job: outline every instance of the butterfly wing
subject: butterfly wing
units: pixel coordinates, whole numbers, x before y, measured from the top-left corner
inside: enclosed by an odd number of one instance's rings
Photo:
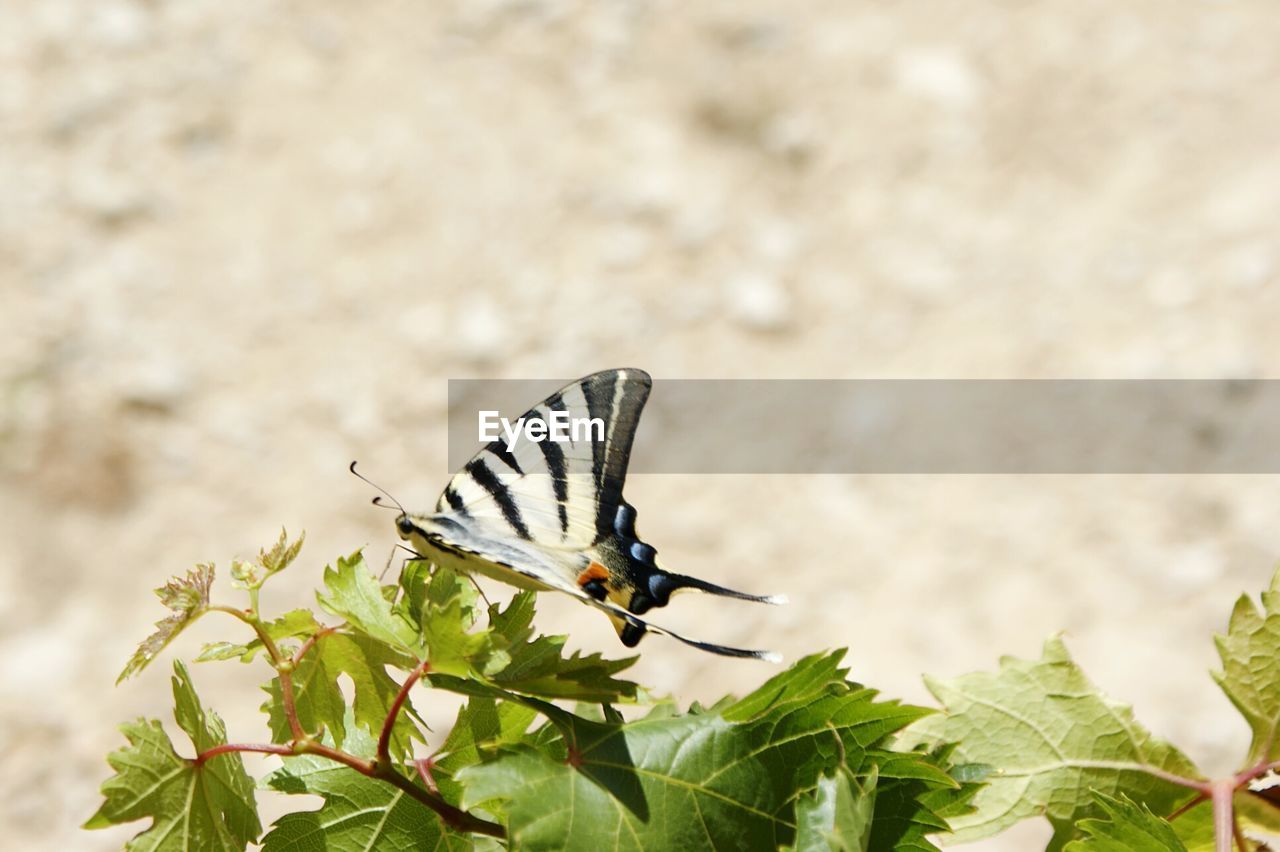
[[[581,430],[578,440],[536,442],[520,436],[510,449],[502,436],[487,445],[454,476],[437,502],[436,513],[455,513],[502,529],[516,537],[545,546],[580,550],[592,547],[609,534],[622,493],[631,448],[640,414],[651,389],[651,377],[639,369],[616,369],[592,374],[559,390],[524,414],[523,421],[549,423],[557,410],[569,418],[599,423],[602,428]]]
[[[635,432],[651,387],[651,378],[642,370],[624,369],[596,373],[564,387],[525,413],[523,420],[550,423],[556,411],[571,419],[597,420],[602,428],[567,441],[532,441],[522,436],[510,448],[502,437],[486,446],[453,477],[438,501],[435,515],[410,518],[424,545],[483,560],[484,564],[459,565],[523,587],[559,590],[607,613],[625,645],[634,646],[647,631],[664,634],[695,647],[725,655],[773,659],[768,652],[742,650],[689,639],[639,617],[654,606],[665,606],[674,592],[689,589],[748,600],[779,604],[781,598],[752,596],[659,568],[655,549],[636,535],[636,510],[623,499],[622,491]]]

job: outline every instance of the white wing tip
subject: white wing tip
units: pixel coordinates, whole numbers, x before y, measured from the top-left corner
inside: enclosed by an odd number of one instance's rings
[[[789,597],[785,594],[765,596],[760,600],[765,603],[773,605],[784,605],[789,604]]]
[[[782,655],[776,652],[769,651],[767,652],[760,652],[758,658],[769,663],[780,664],[783,660]]]

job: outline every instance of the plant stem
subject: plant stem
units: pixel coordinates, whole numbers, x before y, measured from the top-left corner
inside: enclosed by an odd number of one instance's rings
[[[438,785],[436,784],[432,770],[435,754],[426,758],[414,760],[414,764],[428,790],[434,794],[439,795]]]
[[[307,739],[296,744],[296,748],[302,753],[322,756],[343,764],[366,776],[376,777],[376,768],[372,761],[366,760],[315,741]]]
[[[460,832],[481,834],[498,838],[506,838],[505,828],[500,824],[479,818],[450,804],[441,797],[418,785],[399,773],[390,763],[376,763],[304,738],[289,745],[236,743],[216,746],[198,755],[195,761],[198,766],[213,757],[226,753],[245,752],[265,753],[282,755],[311,754],[324,757],[347,766],[363,775],[388,782],[433,811],[450,827]]]
[[[1235,789],[1234,778],[1222,778],[1210,782],[1214,829],[1215,852],[1230,852],[1235,834],[1232,804],[1232,799]]]
[[[375,776],[391,783],[438,814],[449,826],[460,832],[481,834],[497,838],[506,838],[506,831],[502,825],[484,820],[451,805],[441,798],[418,786],[386,764],[379,764],[387,768],[379,770]]]
[[[428,661],[421,662],[406,679],[389,710],[380,735],[376,761],[367,760],[312,740],[303,729],[297,714],[292,676],[296,664],[321,636],[332,632],[337,628],[326,628],[311,636],[292,658],[285,657],[267,632],[255,609],[247,611],[223,605],[212,605],[207,610],[227,613],[252,627],[271,658],[281,686],[281,701],[293,738],[288,745],[266,744],[227,744],[216,746],[196,756],[197,765],[214,756],[235,752],[254,752],[284,755],[311,754],[325,757],[347,766],[363,775],[390,783],[435,812],[448,826],[460,832],[506,838],[506,829],[500,824],[479,818],[450,804],[438,795],[418,785],[397,771],[389,758],[390,740],[395,722],[410,690],[430,669]]]
[[[1152,776],[1196,791],[1200,794],[1179,808],[1167,818],[1170,822],[1206,799],[1212,800],[1215,844],[1215,852],[1230,852],[1233,843],[1243,850],[1247,848],[1246,841],[1235,818],[1233,807],[1233,796],[1236,791],[1246,787],[1252,781],[1272,771],[1280,771],[1280,760],[1260,763],[1231,776],[1207,781],[1190,779],[1149,766],[1142,767],[1143,771]]]
[[[337,627],[324,627],[308,638],[293,656],[292,660],[295,666],[300,663],[305,654],[314,646],[321,637],[326,636],[336,631]]]
[[[413,669],[404,682],[389,709],[380,734],[377,746],[377,758],[380,764],[390,764],[390,741],[395,723],[412,687],[431,669],[428,661],[423,661]]]
[[[1265,763],[1261,763],[1254,767],[1244,770],[1236,775],[1233,780],[1237,789],[1241,787],[1273,770],[1280,770],[1280,761]]]
[[[210,748],[196,757],[195,763],[198,767],[210,758],[227,753],[247,752],[286,755],[294,754],[292,747],[288,745],[270,744],[236,743],[229,743]]]
[[[276,667],[285,660],[278,647],[266,630],[265,626],[254,612],[237,609],[226,605],[210,605],[207,610],[222,612],[233,616],[253,628]]]
[[[1204,794],[1207,796],[1211,794],[1211,787],[1214,782],[1189,778],[1165,771],[1153,766],[1143,765],[1141,768],[1144,773],[1176,785],[1188,788]]]
[[[306,733],[303,729],[297,714],[292,677],[292,670],[286,671],[278,669],[278,677],[281,687],[281,694],[283,710],[290,726],[291,733],[295,741],[306,739]]]
[[[296,661],[283,655],[258,616],[255,610],[246,611],[223,605],[214,605],[207,608],[211,611],[224,612],[242,621],[253,629],[270,657],[277,672],[281,687],[283,709],[295,741],[304,740],[306,736],[297,715],[291,674]]]
[[[1187,811],[1200,804],[1209,798],[1208,794],[1202,792],[1197,795],[1181,806],[1165,819],[1170,822],[1181,816]]]

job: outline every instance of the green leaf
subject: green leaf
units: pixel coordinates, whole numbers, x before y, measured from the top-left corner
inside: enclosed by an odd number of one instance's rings
[[[1208,799],[1181,814],[1177,819],[1170,822],[1179,840],[1189,852],[1215,852],[1215,844],[1212,805]]]
[[[464,677],[469,675],[508,690],[548,698],[561,698],[595,702],[634,700],[638,687],[633,683],[612,677],[633,664],[637,657],[609,661],[598,654],[563,656],[567,636],[533,636],[534,596],[532,592],[519,592],[504,609],[496,605],[489,607],[489,626],[477,630],[477,593],[472,583],[446,568],[430,568],[426,561],[414,560],[407,563],[400,579],[404,594],[394,610],[417,626],[434,674]]]
[[[350,557],[338,560],[336,569],[327,566],[323,577],[328,594],[317,592],[318,603],[327,611],[345,619],[356,629],[416,659],[422,659],[424,649],[415,629],[399,612],[394,612],[376,579],[368,569],[361,554],[357,552]]]
[[[1186,848],[1169,823],[1153,814],[1145,805],[1137,805],[1125,795],[1118,799],[1095,792],[1094,799],[1107,818],[1082,819],[1078,827],[1085,834],[1084,838],[1072,841],[1064,847],[1064,852],[1187,852]]]
[[[118,773],[103,784],[104,803],[83,827],[95,829],[152,817],[152,825],[127,843],[130,850],[242,850],[261,833],[254,796],[254,786],[238,753],[218,755],[199,765],[177,754],[159,721],[140,720],[120,726],[131,745],[108,756],[108,762]],[[176,661],[173,685],[176,721],[190,738],[197,755],[226,742],[225,727],[217,715],[202,708],[184,664]]]
[[[455,723],[439,752],[443,757],[434,762],[433,773],[445,798],[455,802],[461,798],[462,787],[453,781],[453,777],[460,769],[493,757],[499,749],[525,743],[532,744],[536,741],[525,734],[537,715],[537,710],[522,704],[509,701],[499,702],[488,696],[474,696],[460,709]]]
[[[789,706],[803,705],[833,688],[845,688],[844,675],[848,672],[839,666],[844,652],[810,655],[799,660],[788,669],[772,677],[754,692],[731,704],[724,712],[724,717],[731,721],[744,721],[759,717],[772,710]]]
[[[874,702],[875,693],[844,681],[837,654],[800,660],[797,669],[828,671],[827,682],[801,685],[777,678],[733,708],[622,724],[592,722],[531,698],[523,700],[540,709],[562,733],[558,756],[526,744],[489,762],[468,767],[457,774],[465,786],[464,807],[486,804],[506,811],[512,844],[533,849],[669,848],[688,849],[773,849],[796,840],[796,801],[842,765],[856,775],[867,775],[879,762],[910,761],[906,755],[890,755],[881,748],[888,736],[929,711],[892,702]],[[935,767],[900,774],[939,777],[955,784]]]
[[[430,608],[444,605],[455,599],[459,601],[467,627],[474,625],[478,611],[478,591],[475,584],[450,569],[434,566],[428,560],[412,559],[405,562],[399,581],[400,588],[403,593],[395,607],[412,624],[423,626],[430,616]]]
[[[405,611],[410,621],[418,626],[418,633],[426,647],[432,671],[463,676],[471,670],[474,658],[485,656],[489,647],[489,629],[475,630],[477,593],[474,586],[446,568],[428,572],[426,561],[415,560],[407,563],[400,583],[406,592],[404,599]]]
[[[973,673],[948,681],[926,677],[927,686],[945,708],[946,714],[921,721],[903,736],[936,743],[955,742],[958,762],[992,767],[985,786],[973,797],[974,811],[950,820],[958,843],[994,834],[1023,819],[1044,814],[1056,829],[1051,849],[1058,849],[1070,838],[1076,820],[1102,814],[1089,790],[1141,800],[1158,814],[1167,814],[1191,796],[1190,791],[1146,773],[1144,766],[1187,777],[1199,776],[1194,764],[1173,746],[1154,737],[1134,720],[1132,710],[1102,695],[1071,660],[1060,638],[1051,638],[1038,662],[1005,657],[997,674]]]
[[[930,755],[907,751],[897,754],[879,754],[876,759],[879,775],[875,800],[875,814],[868,842],[870,850],[906,849],[937,850],[925,837],[948,831],[947,817],[969,812],[968,804],[981,784],[959,783],[948,773],[951,749],[943,746]],[[786,714],[808,705],[827,693],[857,686],[843,681],[845,671],[839,667],[841,654],[809,656],[771,679],[758,690],[724,710],[726,718],[738,720],[757,717],[763,714]]]
[[[264,779],[265,787],[291,794],[313,794],[323,797],[323,803],[318,810],[289,813],[277,820],[263,841],[263,852],[291,852],[320,849],[341,852],[348,850],[426,850],[471,849],[467,838],[448,830],[433,811],[387,782],[367,777],[350,768],[318,756],[305,755],[284,758],[284,766]],[[348,717],[343,751],[370,758],[376,749],[372,736],[353,719]]]
[[[295,706],[300,724],[309,735],[323,729],[332,733],[338,742],[351,736],[346,723],[347,701],[339,686],[339,678],[345,674],[354,685],[354,717],[359,725],[378,732],[401,686],[386,671],[387,666],[408,670],[415,665],[412,659],[397,650],[366,636],[334,633],[322,636],[301,660],[293,675]],[[284,714],[280,683],[277,677],[265,688],[270,697],[264,705],[275,742],[288,742],[293,738],[288,721]],[[421,735],[410,719],[414,714],[411,695],[406,701],[393,729],[390,753],[398,758],[412,751],[411,739],[421,740]]]
[[[928,837],[949,832],[949,820],[972,811],[970,802],[981,786],[981,773],[974,773],[971,767],[951,767],[950,760],[954,746],[947,744],[926,755],[912,754],[920,763],[940,771],[944,767],[953,786],[930,783],[927,779],[886,778],[883,768],[876,789],[874,815],[868,845],[870,850],[921,850],[937,852],[937,848]]]
[[[875,800],[875,788],[877,777],[875,770],[861,782],[842,766],[833,775],[820,778],[817,786],[811,794],[801,797],[796,804],[796,852],[867,852]]]
[[[264,625],[265,630],[272,640],[278,642],[284,639],[308,637],[323,629],[310,610],[296,609]],[[245,645],[226,642],[207,643],[195,661],[202,662],[237,658],[246,663],[250,662],[263,647],[261,639],[255,639]]]
[[[117,679],[117,684],[141,671],[187,626],[203,614],[209,605],[210,588],[214,578],[214,567],[212,563],[198,565],[184,577],[174,577],[166,585],[156,589],[155,593],[166,607],[173,611],[171,615],[156,623],[157,630],[142,642]]]
[[[632,682],[616,679],[613,675],[633,665],[638,656],[609,661],[599,654],[563,656],[563,647],[568,637],[558,635],[533,638],[534,592],[522,592],[512,599],[504,611],[495,606],[490,608],[489,615],[492,628],[491,644],[494,651],[503,655],[505,664],[499,666],[491,664],[479,673],[493,683],[507,689],[549,698],[575,699],[581,701],[613,703],[623,700],[634,700],[638,686]]]
[[[1227,635],[1214,637],[1224,670],[1211,673],[1224,692],[1245,718],[1253,733],[1248,761],[1250,765],[1280,759],[1280,665],[1280,579],[1280,570],[1273,577],[1270,589],[1261,595],[1263,606],[1261,613],[1247,596],[1240,596],[1230,617]]]

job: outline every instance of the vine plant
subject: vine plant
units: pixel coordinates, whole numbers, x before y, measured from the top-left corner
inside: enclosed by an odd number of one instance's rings
[[[1101,694],[1071,660],[1060,638],[1049,639],[1040,660],[1003,659],[997,672],[926,681],[941,711],[891,701],[848,679],[841,650],[804,657],[745,697],[684,709],[616,676],[635,661],[563,652],[565,637],[533,634],[533,593],[519,593],[505,606],[480,607],[473,583],[421,561],[407,561],[396,584],[382,586],[357,552],[326,569],[317,599],[330,624],[305,609],[267,618],[258,607],[261,586],[295,561],[302,546],[283,535],[253,561],[232,561],[230,582],[248,598],[243,609],[210,600],[215,566],[204,563],[156,591],[171,612],[125,666],[120,681],[140,672],[188,625],[209,612],[229,616],[248,629],[246,640],[206,644],[196,660],[264,660],[272,667],[264,706],[270,736],[262,742],[228,742],[222,720],[199,700],[186,665],[174,663],[174,720],[191,741],[190,756],[181,756],[159,721],[140,719],[121,726],[129,745],[107,757],[116,774],[103,784],[104,801],[86,829],[151,819],[128,844],[131,849],[384,849],[667,849],[930,850],[942,834],[959,843],[994,834],[1025,818],[1046,817],[1053,827],[1052,850],[1263,850],[1265,834],[1280,832],[1280,796],[1265,785],[1280,763],[1280,572],[1258,607],[1242,596],[1218,645],[1224,668],[1214,677],[1254,731],[1246,768],[1226,778],[1206,780],[1186,756],[1139,725],[1128,708]],[[428,754],[426,725],[412,703],[443,689],[467,698],[440,747]],[[256,808],[262,792],[320,795],[320,809],[288,812],[264,832]],[[241,755],[247,752],[278,756],[282,765],[259,780],[249,776]]]

